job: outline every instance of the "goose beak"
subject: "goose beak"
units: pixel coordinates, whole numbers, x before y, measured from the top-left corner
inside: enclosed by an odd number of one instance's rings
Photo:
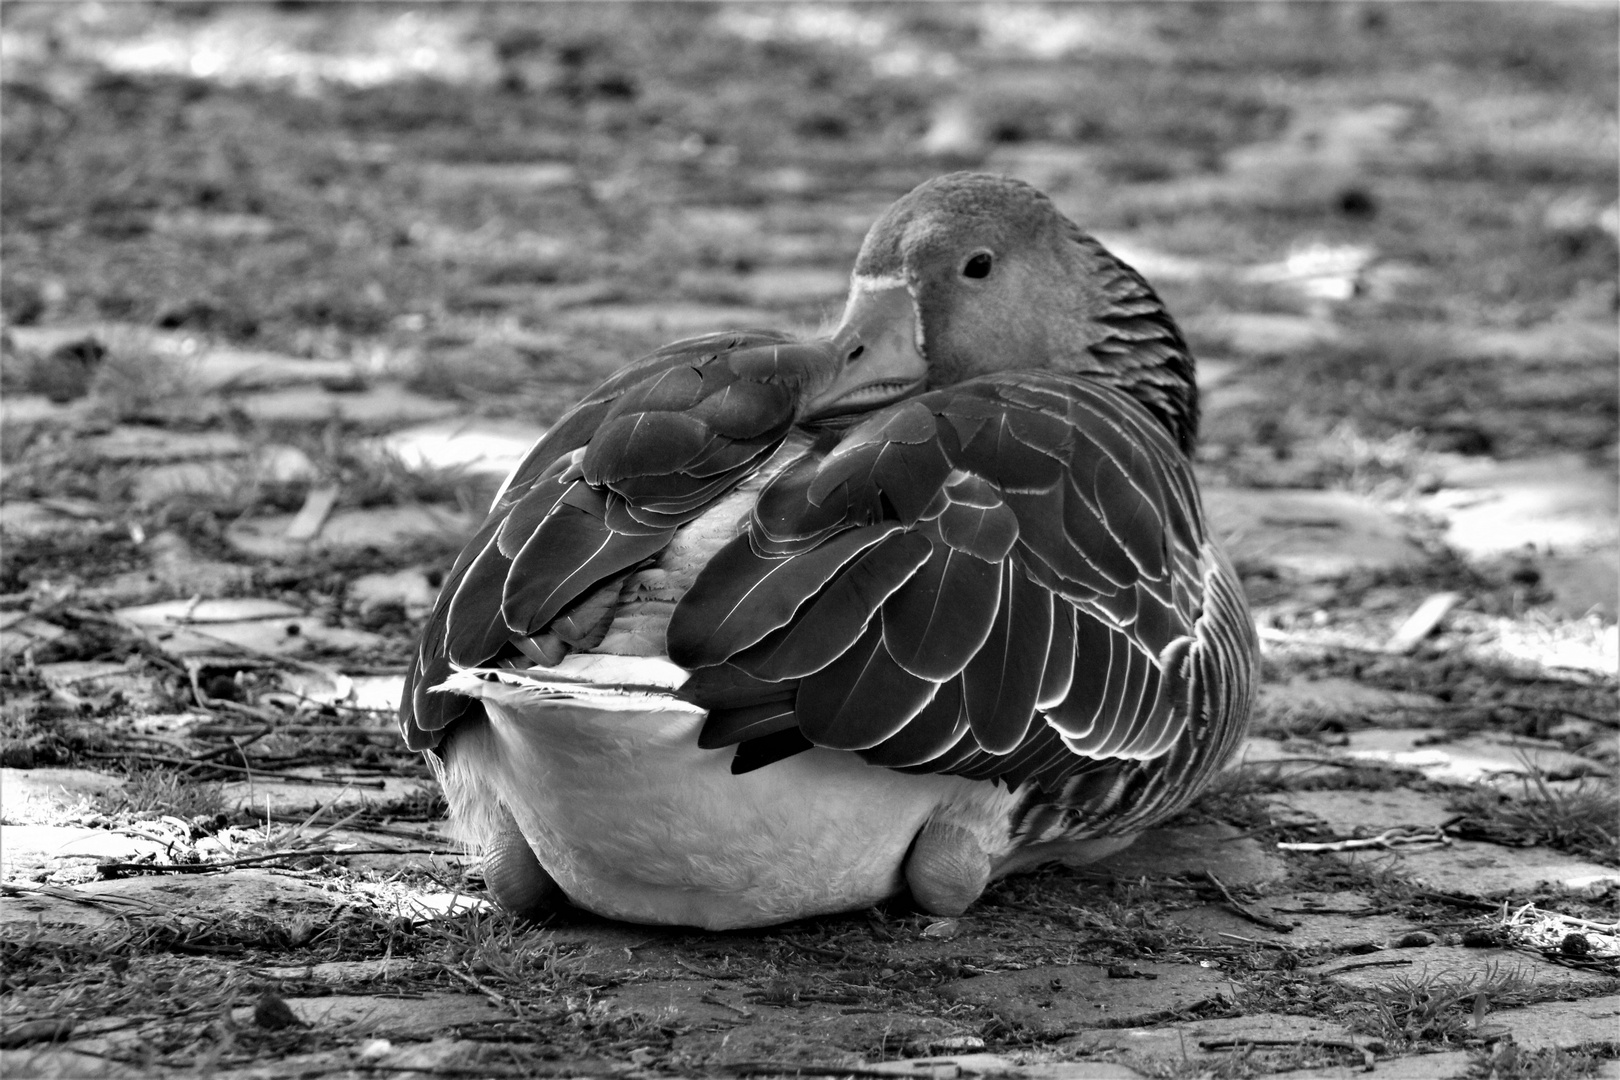
[[[865,412],[907,397],[925,387],[929,370],[918,346],[918,316],[914,299],[904,286],[875,289],[863,288],[857,282],[839,327],[832,335],[842,366],[829,385],[808,402],[803,420],[817,420]]]

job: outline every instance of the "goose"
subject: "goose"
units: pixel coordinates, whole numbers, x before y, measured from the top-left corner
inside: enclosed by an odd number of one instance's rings
[[[444,582],[407,679],[399,717],[405,741],[433,764],[458,828],[485,857],[486,887],[502,908],[537,919],[570,904],[612,919],[722,930],[859,909],[906,893],[923,912],[963,914],[995,878],[1044,863],[1101,859],[1187,806],[1234,752],[1246,725],[1256,680],[1257,638],[1237,575],[1205,525],[1191,460],[1199,417],[1193,360],[1176,325],[1149,284],[1023,181],[959,172],[922,183],[879,217],[860,246],[841,324],[814,340],[754,329],[679,340],[618,371],[563,415],[514,471]]]

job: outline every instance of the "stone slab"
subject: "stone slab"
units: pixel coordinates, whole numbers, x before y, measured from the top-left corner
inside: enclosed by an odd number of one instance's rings
[[[1206,871],[1214,874],[1229,887],[1253,886],[1280,880],[1286,876],[1287,868],[1282,859],[1259,841],[1226,824],[1219,823],[1174,829],[1148,830],[1130,848],[1085,867],[1082,873],[1125,879],[1176,877],[1201,877]]]
[[[107,1058],[95,1053],[77,1051],[69,1047],[30,1047],[10,1050],[0,1050],[0,1075],[21,1080],[119,1080],[171,1075],[171,1071],[127,1064]]]
[[[1295,675],[1286,682],[1262,684],[1257,701],[1257,714],[1273,721],[1303,716],[1328,718],[1345,717],[1364,719],[1370,714],[1386,713],[1398,709],[1421,709],[1434,707],[1441,703],[1430,695],[1389,690],[1335,677],[1313,679]]]
[[[339,995],[286,998],[286,1003],[302,1023],[321,1029],[344,1028],[347,1034],[386,1037],[390,1035],[407,1037],[510,1017],[510,1013],[498,1008],[488,998],[473,994],[425,994],[420,997],[394,998],[366,995]],[[254,1006],[242,1006],[232,1010],[233,1021],[244,1026],[252,1026]]]
[[[221,1080],[303,1080],[315,1077],[349,1080],[375,1076],[399,1077],[403,1080],[441,1076],[475,1075],[478,1064],[494,1061],[489,1071],[493,1074],[505,1070],[499,1047],[488,1042],[441,1037],[422,1042],[402,1038],[397,1044],[385,1039],[370,1039],[360,1047],[283,1056],[215,1074]]]
[[[98,530],[103,527],[99,511],[92,508],[86,508],[90,515],[66,512],[58,506],[35,500],[6,500],[0,507],[0,533],[13,541],[20,539],[44,539]]]
[[[1620,995],[1611,994],[1572,1001],[1550,1002],[1489,1013],[1487,1024],[1504,1026],[1511,1032],[1515,1043],[1525,1050],[1563,1049],[1606,1044],[1610,1046],[1620,1045]]]
[[[404,672],[397,675],[373,675],[352,677],[352,695],[349,702],[354,708],[383,711],[391,714],[397,711],[402,697]]]
[[[247,455],[251,445],[240,436],[228,431],[216,430],[195,432],[172,430],[164,427],[145,425],[119,425],[107,433],[83,439],[79,445],[88,452],[109,462],[159,464]]]
[[[1279,740],[1261,736],[1250,736],[1245,740],[1228,768],[1276,782],[1292,778],[1324,774],[1334,768],[1331,757],[1319,743],[1298,739]]]
[[[1344,752],[1347,757],[1417,769],[1429,779],[1449,783],[1471,783],[1483,780],[1539,774],[1563,779],[1588,775],[1607,775],[1601,765],[1558,748],[1495,733],[1482,733],[1459,739],[1438,741],[1444,734],[1432,728],[1373,728],[1350,732]]]
[[[191,916],[213,919],[223,916],[316,915],[331,910],[338,899],[317,884],[295,876],[270,870],[238,869],[228,873],[152,875],[92,881],[75,886],[7,897],[0,909],[0,926],[11,928],[37,925],[100,928],[130,917],[173,918]]]
[[[173,601],[122,609],[115,613],[120,620],[143,629],[165,652],[179,657],[229,653],[233,645],[250,652],[293,655],[319,650],[368,651],[384,648],[386,642],[375,634],[342,626],[331,626],[291,605],[260,598],[208,600],[194,606],[191,601]]]
[[[1580,892],[1599,891],[1620,883],[1620,869],[1599,865],[1543,847],[1521,848],[1458,840],[1447,845],[1421,848],[1397,847],[1385,851],[1369,850],[1334,853],[1336,857],[1352,862],[1370,860],[1404,879],[1441,891],[1484,898],[1525,896],[1549,888]]]
[[[393,384],[380,384],[367,390],[356,392],[335,391],[315,386],[301,386],[242,394],[231,397],[232,407],[259,423],[317,426],[337,421],[374,431],[450,417],[463,409],[461,402],[417,394]]]
[[[28,769],[2,768],[0,772],[0,825],[55,825],[64,814],[98,798],[118,792],[125,782],[120,778],[86,769],[68,768],[48,768]]]
[[[455,418],[414,425],[378,437],[373,444],[383,452],[392,454],[409,468],[465,469],[469,472],[505,476],[512,472],[548,429],[523,422],[481,419]]]
[[[230,592],[238,592],[251,586],[252,569],[241,564],[208,558],[198,554],[184,538],[175,532],[165,531],[149,537],[145,545],[148,561],[147,567],[113,575],[85,588],[84,594],[112,607],[124,607],[174,595],[211,597]]]
[[[1209,487],[1204,489],[1204,505],[1213,530],[1235,562],[1272,566],[1306,580],[1336,578],[1355,571],[1389,570],[1421,565],[1427,558],[1397,518],[1370,500],[1347,492],[1281,488],[1260,490]]]
[[[1466,1050],[1440,1053],[1409,1055],[1397,1058],[1378,1058],[1372,1074],[1379,1080],[1458,1080],[1470,1076],[1474,1055]],[[1323,1068],[1311,1068],[1270,1073],[1266,1080],[1364,1080],[1369,1075],[1363,1065]]]
[[[1615,989],[1615,979],[1597,973],[1558,965],[1530,954],[1506,949],[1477,949],[1458,947],[1432,947],[1376,956],[1344,956],[1319,966],[1301,969],[1301,973],[1319,976],[1352,990],[1366,990],[1434,979],[1483,986],[1489,979],[1515,976],[1544,991],[1550,988],[1589,993]]]
[[[160,858],[166,857],[168,846],[156,841],[112,830],[62,825],[9,825],[0,825],[0,879],[11,880],[18,878],[34,879],[43,874],[75,868],[90,868],[102,861],[126,861],[148,856]]]
[[[947,982],[937,989],[944,1000],[971,1005],[1048,1035],[1088,1028],[1122,1026],[1147,1022],[1168,1012],[1184,1010],[1231,994],[1229,980],[1218,971],[1185,965],[1133,963],[1125,966],[1138,977],[1110,978],[1109,969],[1093,965],[1044,965],[1013,972],[1000,972]]]
[[[1489,558],[1518,551],[1527,547],[1564,553],[1593,547],[1613,548],[1620,536],[1620,485],[1611,469],[1593,467],[1581,454],[1563,454],[1500,463],[1488,458],[1465,458],[1452,462],[1441,475],[1445,486],[1425,503],[1448,520],[1445,540],[1453,547],[1475,558]]]
[[[1397,788],[1382,791],[1336,790],[1295,791],[1264,796],[1275,821],[1316,821],[1331,827],[1337,834],[1345,836],[1370,836],[1401,826],[1434,828],[1455,817],[1444,795]]]
[[[469,535],[476,524],[470,516],[456,511],[423,505],[377,507],[338,511],[326,519],[320,531],[311,541],[289,539],[287,532],[296,515],[278,515],[238,520],[227,529],[227,539],[237,550],[251,556],[282,561],[296,561],[322,550],[359,550],[367,548],[390,549],[414,540],[435,537],[458,538]]]
[[[126,608],[114,613],[121,619],[138,625],[167,627],[182,624],[224,624],[244,621],[302,617],[303,610],[291,604],[266,598],[243,597],[200,601],[176,600]]]
[[[1330,1021],[1290,1015],[1261,1013],[1243,1016],[1090,1032],[1065,1042],[1065,1047],[1095,1051],[1112,1050],[1129,1055],[1129,1059],[1144,1064],[1148,1061],[1197,1062],[1210,1066],[1244,1055],[1244,1060],[1262,1068],[1268,1057],[1298,1053],[1299,1048],[1234,1047],[1230,1049],[1205,1049],[1201,1043],[1249,1039],[1291,1039],[1303,1045],[1320,1041],[1360,1043],[1345,1027]]]
[[[349,582],[346,599],[356,607],[364,619],[368,613],[382,606],[395,605],[406,615],[414,620],[424,617],[432,607],[438,593],[421,568],[409,568],[392,573],[377,573],[362,575]]]
[[[1259,912],[1294,927],[1287,933],[1259,925],[1236,914],[1223,905],[1209,904],[1167,913],[1166,920],[1213,940],[1217,944],[1230,944],[1231,938],[1277,943],[1299,948],[1324,945],[1341,948],[1363,945],[1384,948],[1419,926],[1399,916],[1335,911],[1312,913],[1304,911],[1288,896],[1269,896],[1262,902],[1249,905]]]

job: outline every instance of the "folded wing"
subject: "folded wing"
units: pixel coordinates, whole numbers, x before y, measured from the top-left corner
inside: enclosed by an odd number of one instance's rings
[[[478,704],[458,695],[427,693],[457,666],[483,666],[504,655],[544,652],[548,633],[558,648],[588,647],[612,612],[612,594],[602,596],[606,584],[662,551],[677,530],[735,487],[775,451],[792,427],[804,385],[827,371],[835,358],[828,343],[796,343],[770,332],[742,332],[697,338],[670,345],[615,374],[565,415],[514,471],[482,526],[449,573],[424,633],[417,661],[408,675],[399,719],[407,742],[414,750],[435,747],[449,726]]]
[[[703,745],[740,745],[736,768],[755,768],[812,745],[854,751],[880,766],[1038,785],[1074,814],[1040,826],[1071,834],[1077,822],[1160,813],[1226,757],[1247,709],[1254,637],[1232,570],[1206,538],[1189,461],[1153,417],[1128,397],[1104,386],[1054,375],[1024,373],[980,378],[911,399],[862,420],[825,453],[807,455],[779,474],[760,493],[747,530],[717,554],[676,608],[667,632],[670,659],[696,672],[683,692],[710,708]]]

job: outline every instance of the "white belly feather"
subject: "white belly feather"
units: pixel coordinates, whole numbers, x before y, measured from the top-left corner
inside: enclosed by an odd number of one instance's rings
[[[466,671],[451,677],[445,689],[483,698],[491,723],[477,737],[456,739],[446,786],[453,802],[495,798],[509,807],[542,864],[577,905],[613,918],[716,928],[746,926],[869,905],[902,889],[901,865],[913,837],[932,817],[969,827],[992,854],[1008,849],[1007,816],[1014,798],[1005,787],[943,776],[907,775],[867,765],[852,753],[816,749],[739,776],[729,772],[734,749],[701,750],[696,743],[704,712],[672,696],[565,686],[541,671],[539,682],[512,671]],[[666,661],[617,658],[623,682],[646,682],[647,676],[671,667]]]

